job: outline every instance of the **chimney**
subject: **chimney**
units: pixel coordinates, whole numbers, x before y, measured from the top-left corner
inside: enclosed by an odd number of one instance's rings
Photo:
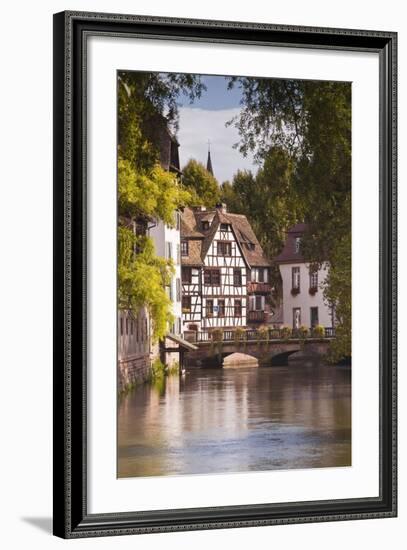
[[[206,211],[206,206],[200,205],[195,205],[197,206],[193,206],[192,209],[197,212],[202,212]]]
[[[218,203],[217,202],[216,207],[221,213],[226,214],[227,212],[227,207],[226,203]]]

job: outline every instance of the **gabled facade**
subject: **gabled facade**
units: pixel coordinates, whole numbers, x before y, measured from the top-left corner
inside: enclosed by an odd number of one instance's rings
[[[326,328],[334,326],[332,307],[323,299],[323,287],[329,271],[329,266],[327,262],[323,262],[321,266],[317,268],[303,258],[301,250],[301,240],[308,228],[306,224],[298,224],[288,229],[285,245],[280,255],[273,260],[278,264],[282,279],[283,297],[283,322],[295,330],[303,326],[310,328],[320,325]]]
[[[218,327],[244,327],[247,323],[247,265],[244,258],[232,224],[227,222],[224,216],[217,216],[218,220],[213,219],[214,230],[209,241],[205,245],[202,275],[202,331]]]
[[[269,271],[270,267],[246,217],[226,212],[226,205],[221,204],[216,209],[208,210],[204,207],[185,208],[181,220],[182,309],[182,318],[185,331],[208,331],[218,328],[230,328],[243,327],[267,322],[271,288],[269,281]]]

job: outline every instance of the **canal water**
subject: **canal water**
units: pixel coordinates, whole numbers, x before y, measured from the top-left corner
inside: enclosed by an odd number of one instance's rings
[[[336,366],[314,367],[295,366],[266,368],[244,367],[223,369],[197,369],[188,371],[184,376],[170,376],[157,384],[140,386],[120,400],[118,406],[118,477],[150,476],[258,471],[282,469],[351,466],[351,371],[349,367]]]

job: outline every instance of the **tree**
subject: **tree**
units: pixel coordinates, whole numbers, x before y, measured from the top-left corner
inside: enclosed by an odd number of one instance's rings
[[[290,185],[294,167],[292,160],[285,150],[280,147],[275,147],[269,151],[262,166],[255,175],[249,171],[239,171],[235,174],[232,185],[222,185],[221,199],[229,205],[234,212],[245,214],[252,226],[267,257],[272,258],[280,252],[284,242],[285,236],[284,229],[294,223],[297,219],[299,206],[292,196]],[[277,292],[276,298],[281,297],[281,277],[277,267],[273,266],[271,272],[272,283]]]
[[[156,256],[152,239],[148,237],[136,237],[131,228],[120,226],[118,237],[118,302],[120,308],[136,312],[145,307],[149,310],[153,325],[153,339],[158,340],[166,335],[168,323],[173,323],[172,307],[171,302],[165,291],[165,285],[169,285],[174,272],[173,263]],[[137,254],[133,253],[136,247],[140,250]]]
[[[241,86],[243,95],[243,107],[239,115],[229,123],[235,124],[240,134],[239,150],[244,154],[252,150],[258,162],[265,168],[271,152],[277,148],[285,152],[291,160],[292,165],[286,188],[287,200],[281,195],[273,199],[282,201],[281,210],[282,222],[289,223],[289,204],[293,211],[291,222],[308,222],[310,233],[304,238],[302,247],[305,257],[316,264],[327,260],[330,264],[330,275],[325,296],[332,301],[337,313],[338,323],[335,350],[336,359],[349,353],[351,322],[351,207],[351,88],[350,83],[312,81],[280,80],[232,77],[228,87]],[[272,216],[271,204],[267,212]],[[281,208],[277,205],[275,211]]]
[[[220,201],[220,191],[218,183],[214,176],[200,163],[194,159],[190,159],[184,167],[182,171],[183,175],[182,182],[184,186],[192,195],[192,201],[196,204],[202,204],[208,207],[213,207]]]
[[[135,236],[133,228],[133,220],[145,222],[154,219],[159,219],[170,226],[174,226],[174,212],[191,200],[189,193],[183,189],[175,175],[163,170],[159,162],[159,153],[158,146],[151,131],[153,121],[176,126],[177,117],[176,100],[180,92],[188,93],[192,99],[203,90],[198,78],[181,75],[159,75],[152,73],[121,73],[119,77],[118,100],[118,201],[119,224],[118,233],[118,295],[119,307],[136,312],[142,307],[146,307],[151,315],[154,340],[160,339],[165,336],[168,324],[173,322],[171,302],[165,291],[165,286],[169,284],[173,271],[173,262],[156,256],[153,241],[147,236]],[[165,118],[163,112],[168,111]]]

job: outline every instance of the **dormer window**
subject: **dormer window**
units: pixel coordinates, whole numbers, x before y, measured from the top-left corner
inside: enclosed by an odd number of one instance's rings
[[[220,231],[227,232],[229,229],[229,224],[223,223],[221,223],[220,226]]]
[[[205,230],[209,230],[210,226],[210,225],[209,221],[202,221],[202,230],[207,231]]]
[[[254,250],[255,248],[255,244],[250,242],[247,242],[246,245],[247,249],[250,250]]]
[[[300,251],[301,243],[301,237],[296,237],[295,240],[295,252],[297,255]]]
[[[186,257],[184,256],[188,256],[189,252],[189,248],[188,243],[189,245],[188,241],[184,240],[182,241],[181,242],[181,256]]]

